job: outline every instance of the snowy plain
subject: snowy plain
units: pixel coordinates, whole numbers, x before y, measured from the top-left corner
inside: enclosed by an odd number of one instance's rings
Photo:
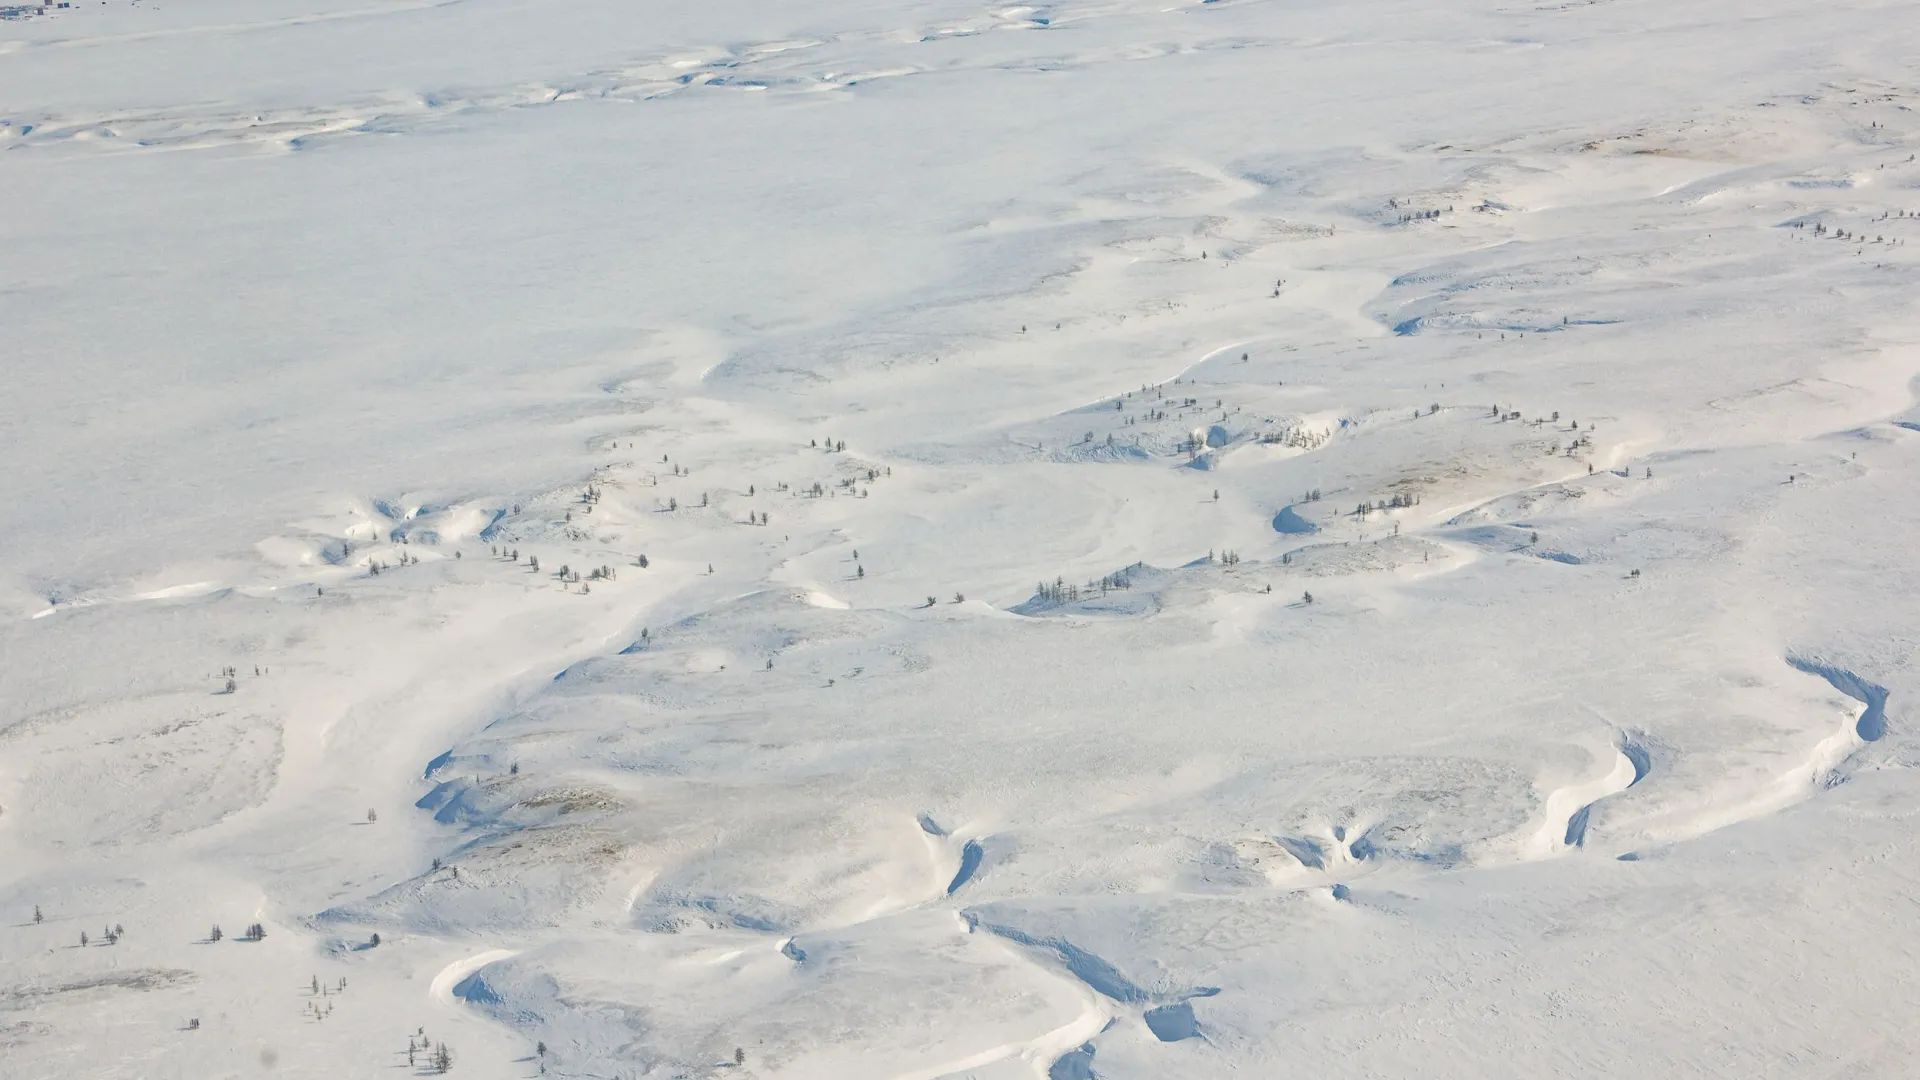
[[[9,1078],[380,1077],[430,1072],[425,1045],[447,1045],[456,1076],[867,1078],[1907,1076],[1920,1049],[1920,785],[1911,724],[1920,605],[1920,4],[1081,0],[1010,8],[964,2],[84,0],[0,20],[0,496],[0,1073]]]

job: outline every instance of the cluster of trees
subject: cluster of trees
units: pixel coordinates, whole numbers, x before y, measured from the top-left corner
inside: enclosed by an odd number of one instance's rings
[[[348,982],[344,976],[340,978],[336,987],[327,987],[322,985],[316,975],[311,980],[311,993],[317,997],[326,997],[333,993],[344,993]],[[323,1006],[319,1002],[309,1001],[307,1007],[316,1020],[323,1020],[330,1016],[334,1006],[330,1003]]]
[[[403,566],[417,564],[419,560],[408,552],[403,551],[399,556],[399,561],[398,565]],[[377,576],[387,567],[377,560],[371,560],[369,564],[370,575]]]
[[[1410,494],[1396,493],[1387,500],[1378,502],[1366,501],[1357,504],[1354,514],[1358,516],[1364,516],[1372,512],[1410,507],[1419,503],[1419,496]]]
[[[436,1074],[444,1074],[450,1071],[454,1061],[453,1056],[444,1042],[432,1044],[426,1039],[423,1027],[417,1036],[418,1040],[416,1045],[416,1036],[410,1036],[407,1049],[407,1058],[409,1067],[416,1066],[418,1054],[427,1054],[426,1067]]]
[[[1844,229],[1828,230],[1824,224],[1815,224],[1814,235],[1819,236],[1830,235],[1834,238],[1847,241],[1867,242],[1863,234],[1856,234]],[[1873,243],[1885,243],[1883,236],[1877,235],[1872,238]],[[1796,223],[1795,228],[1804,228],[1804,223]],[[1895,243],[1900,243],[1896,238]]]
[[[1036,588],[1036,594],[1042,601],[1055,604],[1077,602],[1080,598],[1079,586],[1066,584],[1063,579],[1057,578],[1054,583],[1040,582]]]
[[[99,939],[109,946],[117,944],[124,931],[122,926],[117,924],[104,928]],[[82,948],[90,944],[90,939],[86,932],[82,931],[79,936],[79,943]],[[35,919],[36,923],[40,921],[40,913],[37,906],[35,912]]]
[[[1096,594],[1105,595],[1108,591],[1131,588],[1130,574],[1141,565],[1137,563],[1118,572],[1106,575],[1096,580],[1090,580],[1083,586],[1066,583],[1063,578],[1056,577],[1053,583],[1040,582],[1036,588],[1036,595],[1044,602],[1052,604],[1072,603]],[[956,593],[954,603],[963,601],[963,595]]]
[[[1327,441],[1331,433],[1325,430],[1312,431],[1296,425],[1288,425],[1276,431],[1264,433],[1259,440],[1264,445],[1283,445],[1306,450],[1316,449]]]

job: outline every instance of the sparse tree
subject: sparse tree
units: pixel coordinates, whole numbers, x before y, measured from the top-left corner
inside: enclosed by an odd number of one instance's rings
[[[37,925],[42,923],[44,918],[40,907],[35,904],[33,912],[33,922]]]
[[[369,808],[366,813],[366,821],[371,824],[377,822],[378,818],[377,811],[373,808]]]
[[[745,1060],[745,1054],[744,1049],[740,1047],[736,1047],[734,1054],[734,1063],[737,1065],[743,1065]]]
[[[220,941],[224,936],[222,931],[218,924],[212,926],[209,935],[209,941],[214,942]]]
[[[381,937],[376,931],[369,936],[369,947],[378,947],[381,943]]]
[[[1311,605],[1314,601],[1311,592],[1308,591],[1303,593],[1303,603]]]
[[[432,1067],[436,1073],[444,1074],[451,1070],[452,1056],[445,1044],[441,1043],[437,1046],[432,1059]]]

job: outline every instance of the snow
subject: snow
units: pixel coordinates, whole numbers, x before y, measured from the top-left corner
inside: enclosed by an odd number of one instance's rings
[[[1912,5],[1185,2],[691,4],[112,0],[0,20],[0,313],[8,339],[0,593],[0,1068],[7,1077],[378,1077],[446,1043],[458,1076],[1109,1079],[1171,1076],[1906,1075],[1917,957],[1914,484],[1920,464],[1920,130],[1909,76],[1920,30]]]

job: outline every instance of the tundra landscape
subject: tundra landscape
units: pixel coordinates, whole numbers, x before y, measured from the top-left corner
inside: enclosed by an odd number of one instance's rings
[[[1911,724],[1920,640],[1920,4],[1894,1],[1080,0],[1008,8],[958,0],[81,0],[0,9],[0,493],[0,1074],[17,1080],[451,1077],[604,1080],[1155,1080],[1172,1077],[1906,1077],[1920,1053],[1920,745]]]

